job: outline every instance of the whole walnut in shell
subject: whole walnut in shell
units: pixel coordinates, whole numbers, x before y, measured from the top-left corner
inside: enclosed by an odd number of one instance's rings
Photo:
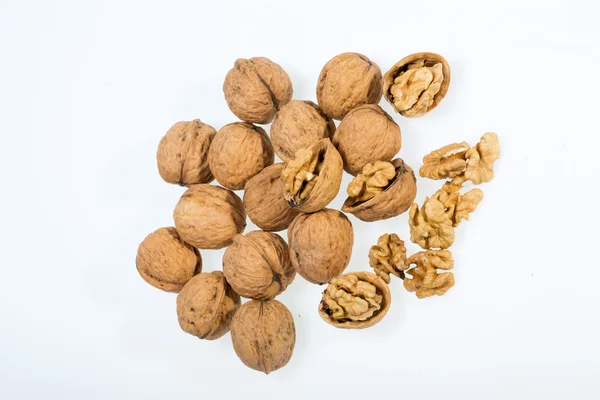
[[[204,184],[198,184],[190,187],[181,197],[174,210],[174,220],[177,231],[183,240],[198,248],[209,249],[218,249],[229,245],[235,235],[244,231],[246,224],[245,220],[246,216],[242,201],[236,194],[229,190],[220,187]]]
[[[230,110],[241,120],[253,123],[265,124],[271,122],[277,110],[291,100],[293,92],[292,84],[288,75],[279,65],[264,57],[257,57],[248,59],[238,59],[231,70],[227,74],[223,86],[223,91]]]
[[[261,229],[267,231],[279,231],[287,228],[294,218],[300,211],[290,206],[283,196],[284,186],[284,182],[280,176],[284,167],[284,163],[279,163],[267,167],[248,181],[245,186],[244,191],[243,202],[247,213],[252,222]]]
[[[450,69],[446,60],[439,54],[424,52],[409,55],[398,62],[383,76],[383,92],[386,99],[394,108],[397,112],[406,117],[419,117],[434,109],[446,95],[450,82]]]
[[[325,115],[317,105],[310,101],[306,101],[292,100],[278,111],[272,124],[270,130],[270,136],[276,154],[284,161],[288,161],[294,158],[296,151],[310,147],[316,142],[322,139],[330,138],[335,130],[335,125],[332,119]]]
[[[338,328],[359,329],[372,326],[379,322],[386,314],[391,303],[391,296],[387,284],[378,276],[369,272],[352,272],[332,279],[323,293],[323,297],[319,307],[319,314],[324,321]]]
[[[267,374],[283,367],[288,363],[292,356],[296,338],[294,321],[291,312],[283,304],[276,300],[264,301],[251,300],[242,305],[236,313],[231,324],[231,336],[234,349],[241,361],[250,368]]]
[[[378,162],[365,165],[361,174],[357,175],[349,185],[347,191],[349,196],[343,204],[342,211],[351,213],[360,219],[367,222],[385,219],[397,216],[409,209],[416,196],[416,180],[413,170],[399,158],[389,162]]]
[[[330,60],[323,68],[320,74],[317,87],[317,97],[318,103],[322,110],[333,119],[341,120],[351,110],[363,104],[378,104],[382,96],[382,74],[379,66],[362,54],[354,53],[343,53]]]
[[[282,172],[282,176],[284,180],[284,197],[292,207],[306,213],[314,212],[324,208],[334,199],[338,192],[341,184],[343,165],[341,157],[329,139],[323,139],[307,149],[298,150],[294,159],[288,162]]]
[[[202,260],[198,250],[181,239],[175,228],[168,227],[159,229],[147,236],[139,246],[136,258],[136,266],[139,273],[144,280],[151,285],[168,292],[179,292],[184,285],[195,275],[202,271]]]
[[[261,128],[249,123],[238,122],[229,124],[220,129],[216,135],[210,148],[208,157],[211,171],[220,184],[230,189],[235,190],[243,189],[247,181],[267,166],[273,164],[274,160],[273,148],[265,131]]]
[[[241,303],[240,296],[233,291],[220,271],[214,271],[210,273],[202,273],[195,276],[186,284],[177,296],[177,313],[180,326],[185,332],[203,339],[212,340],[219,338],[228,332],[233,317]]]
[[[344,170],[353,175],[360,173],[366,164],[378,161],[389,161],[397,154],[401,147],[401,135],[400,128],[386,112],[377,105],[373,104],[365,104],[350,111],[341,122],[333,137],[332,141],[342,157],[344,164]]]
[[[159,173],[163,180],[167,182],[182,185],[188,185],[200,183],[208,183],[214,179],[208,163],[208,155],[209,149],[216,132],[212,126],[203,123],[198,119],[191,121],[182,121],[173,125],[161,140],[157,152],[157,161]]]
[[[237,293],[244,297],[260,300],[270,300],[285,290],[295,277],[296,272],[291,262],[288,245],[278,234],[260,231],[255,231],[247,234],[234,237],[233,243],[227,248],[223,257],[223,272],[228,282]]]
[[[301,214],[296,217],[288,229],[288,238],[292,263],[298,273],[311,283],[322,284],[326,283],[343,272],[350,261],[354,239],[353,228],[351,222],[342,212],[332,209],[325,209],[311,214]]]

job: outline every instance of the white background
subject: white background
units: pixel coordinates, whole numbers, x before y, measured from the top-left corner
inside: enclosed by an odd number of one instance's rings
[[[0,200],[0,399],[218,399],[313,398],[526,399],[600,399],[600,281],[598,185],[600,151],[599,112],[600,26],[593,1],[510,1],[488,2],[430,1],[261,1],[209,2],[49,1],[1,0],[0,5],[0,161],[2,185]],[[172,225],[172,210],[184,189],[162,182],[156,170],[155,151],[160,138],[175,121],[199,118],[217,128],[236,120],[224,101],[221,86],[225,74],[238,57],[267,56],[284,67],[294,81],[294,98],[315,100],[315,86],[320,69],[332,56],[349,50],[364,53],[385,70],[413,51],[437,51],[451,64],[452,82],[447,96],[436,110],[417,120],[395,116],[404,136],[400,156],[416,169],[427,151],[463,139],[474,145],[485,131],[497,131],[503,155],[496,165],[496,179],[482,186],[485,198],[470,220],[460,225],[454,247],[456,286],[445,296],[420,300],[405,291],[397,278],[392,284],[393,306],[380,324],[362,331],[337,330],[321,321],[316,311],[322,289],[298,278],[280,297],[296,318],[297,342],[293,358],[286,367],[267,376],[246,368],[236,357],[228,335],[215,342],[201,341],[179,330],[174,295],[151,288],[137,274],[134,261],[138,243],[155,228]],[[352,217],[356,238],[349,271],[368,270],[367,251],[381,233],[396,232],[407,241],[409,254],[418,249],[408,238],[407,215],[369,225]],[[220,268],[223,250],[202,252],[206,272]],[[441,183],[419,178],[419,203]],[[345,198],[341,192],[331,206],[339,208]]]

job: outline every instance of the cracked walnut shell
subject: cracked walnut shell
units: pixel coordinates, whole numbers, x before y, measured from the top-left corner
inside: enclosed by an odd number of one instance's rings
[[[198,119],[191,121],[182,121],[173,125],[161,140],[156,154],[159,173],[162,179],[167,182],[184,186],[200,183],[208,183],[214,179],[208,163],[208,152],[216,132],[212,126],[203,123]]]
[[[351,110],[363,104],[378,104],[382,96],[382,75],[379,66],[362,54],[354,53],[343,53],[331,59],[323,68],[320,74],[317,87],[317,97],[318,103],[322,110],[333,119],[341,120]]]
[[[483,135],[479,143],[468,151],[465,155],[468,161],[465,173],[465,178],[472,181],[474,184],[478,184],[491,181],[494,176],[493,167],[494,163],[500,156],[500,148],[497,134],[489,132]]]
[[[240,296],[232,290],[220,271],[214,271],[210,273],[202,273],[195,276],[186,284],[177,296],[177,313],[180,326],[184,331],[201,339],[214,340],[219,338],[228,332],[233,317],[241,303]]]
[[[229,245],[235,235],[244,231],[246,224],[245,220],[246,216],[242,201],[236,194],[229,190],[216,186],[204,184],[198,184],[190,187],[181,197],[174,210],[174,220],[177,231],[183,240],[192,245],[202,249],[218,249]]]
[[[281,174],[284,167],[284,163],[279,163],[267,167],[248,181],[245,185],[243,199],[244,206],[251,221],[261,229],[267,231],[279,231],[287,228],[300,211],[290,206],[283,196],[284,184]]]
[[[228,189],[237,190],[243,189],[247,181],[274,162],[274,155],[272,146],[266,132],[261,128],[249,123],[236,122],[226,125],[217,132],[209,151],[209,162],[211,171],[219,183]]]
[[[285,366],[292,357],[296,339],[295,326],[292,315],[285,305],[276,300],[264,301],[251,300],[242,305],[236,313],[231,324],[231,336],[234,349],[237,355],[244,364],[250,368],[267,374]]]
[[[171,227],[157,229],[146,237],[139,246],[136,258],[136,266],[139,273],[144,280],[151,285],[168,292],[179,292],[184,285],[195,275],[202,271],[202,260],[198,250],[181,239],[175,228]]]
[[[284,180],[284,197],[291,206],[302,212],[309,213],[323,209],[334,199],[338,192],[341,184],[343,165],[341,157],[329,139],[323,139],[306,149],[299,150],[294,159],[288,162],[282,172],[282,176]]]
[[[406,277],[403,283],[405,288],[410,292],[415,292],[419,299],[436,295],[440,296],[444,294],[454,285],[455,281],[453,273],[438,273],[436,269],[449,270],[453,268],[454,262],[450,250],[427,250],[411,255],[408,260],[409,265],[415,264],[417,267],[410,268],[406,273],[413,278]]]
[[[272,299],[285,290],[295,277],[296,272],[291,262],[288,245],[278,234],[260,231],[254,231],[244,235],[238,235],[234,237],[233,242],[226,250],[223,257],[223,272],[228,282],[236,292],[243,297],[259,300],[268,300]]]
[[[374,163],[379,160],[384,161],[389,161],[397,154],[401,147],[401,135],[400,128],[382,108],[375,104],[367,104],[356,107],[344,117],[334,135],[332,141],[342,157],[344,164],[344,170],[353,175],[359,174],[367,163]]]
[[[467,162],[465,156],[471,147],[465,142],[461,143],[454,143],[433,151],[423,158],[423,164],[419,170],[420,176],[436,180],[441,179],[454,178],[463,172],[467,166]]]
[[[333,120],[323,113],[317,105],[310,101],[306,101],[292,100],[278,111],[272,124],[270,130],[271,141],[276,154],[284,161],[289,161],[295,158],[295,153],[299,150],[311,147],[315,142],[332,136],[336,129]]]
[[[296,217],[288,229],[288,238],[292,263],[298,273],[311,283],[322,284],[326,283],[343,272],[350,261],[354,239],[353,227],[350,221],[342,212],[332,209],[324,209],[311,214],[301,214]]]
[[[277,110],[291,100],[293,93],[292,83],[288,75],[279,65],[264,57],[257,57],[248,59],[238,59],[231,70],[227,73],[223,86],[223,91],[229,108],[237,117],[246,122],[264,124],[271,122]]]
[[[413,170],[399,158],[389,162],[377,162],[373,165],[369,164],[365,165],[362,172],[348,185],[348,192],[349,196],[343,204],[342,211],[351,213],[361,220],[369,222],[390,218],[401,214],[409,209],[416,196],[416,180]]]
[[[354,272],[332,279],[323,293],[323,297],[319,307],[319,314],[324,321],[336,327],[350,329],[359,329],[373,326],[383,318],[387,312],[391,303],[391,296],[387,284],[378,276],[369,272]]]
[[[374,268],[375,273],[383,279],[386,283],[390,284],[390,273],[400,278],[404,279],[404,271],[408,268],[405,244],[396,234],[385,234],[380,236],[376,245],[371,247],[369,253],[369,265]]]
[[[398,62],[383,76],[383,92],[386,99],[394,108],[397,112],[406,117],[420,117],[435,108],[446,95],[450,82],[450,69],[446,60],[439,54],[424,52],[409,55]]]

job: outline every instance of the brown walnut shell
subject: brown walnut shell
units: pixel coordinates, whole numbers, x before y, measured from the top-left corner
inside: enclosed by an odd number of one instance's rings
[[[349,329],[360,329],[372,326],[379,322],[385,316],[389,309],[391,302],[391,295],[388,286],[382,278],[370,272],[353,272],[341,276],[355,275],[360,281],[363,281],[375,286],[377,295],[381,297],[380,309],[374,312],[372,316],[365,320],[360,321],[346,320],[338,321],[332,317],[332,313],[325,301],[321,301],[318,311],[322,319],[335,327]]]
[[[177,231],[183,240],[192,245],[202,249],[218,249],[227,246],[231,243],[234,236],[244,231],[246,224],[245,220],[246,216],[242,201],[236,194],[229,190],[216,186],[204,184],[198,184],[190,187],[181,197],[174,210],[174,220]]]
[[[192,278],[183,288],[177,296],[177,313],[180,326],[184,331],[201,339],[213,340],[219,338],[229,331],[230,325],[233,317],[241,303],[240,296],[233,291],[220,271],[214,271],[210,273],[201,273]]]
[[[163,180],[167,182],[184,186],[200,183],[208,183],[214,179],[208,163],[208,155],[209,149],[216,132],[212,126],[203,123],[198,119],[191,121],[182,121],[173,125],[161,140],[157,152],[157,161],[159,173]]]
[[[391,218],[399,215],[408,210],[411,206],[416,196],[417,187],[416,184],[416,178],[413,171],[402,159],[398,158],[390,162],[396,167],[396,176],[390,184],[374,197],[364,202],[358,202],[352,197],[347,198],[342,207],[342,211],[350,213],[364,221],[369,222]]]
[[[290,259],[289,248],[284,239],[274,233],[259,231],[254,231],[244,235],[237,235],[230,246],[226,250],[223,257],[223,272],[228,282],[239,296],[259,300],[271,300],[286,289],[293,280],[296,273]]]
[[[175,228],[171,227],[157,229],[146,237],[139,246],[136,258],[136,266],[139,273],[146,282],[155,287],[168,292],[179,292],[184,285],[195,275],[202,271],[202,260],[198,250],[181,239]]]
[[[375,104],[365,104],[350,111],[341,122],[333,137],[332,141],[343,159],[345,171],[353,175],[358,174],[367,163],[373,163],[377,161],[390,161],[400,150],[402,141],[400,128],[394,121],[382,108]]]
[[[288,229],[288,238],[292,263],[297,272],[310,283],[321,284],[326,283],[343,272],[347,266],[351,258],[354,241],[353,227],[350,221],[342,212],[332,209],[324,209],[311,214],[301,214],[297,216]]]
[[[279,231],[287,228],[292,221],[300,211],[290,206],[283,196],[284,184],[281,178],[281,173],[284,167],[284,163],[278,163],[267,167],[247,182],[244,189],[243,202],[247,213],[252,222],[261,229],[267,231]]]
[[[352,109],[363,104],[378,104],[382,96],[382,74],[379,66],[362,54],[354,53],[343,53],[330,60],[323,68],[320,74],[317,87],[317,97],[318,103],[324,113],[335,119],[340,120]]]
[[[234,190],[243,189],[246,182],[267,166],[274,163],[274,154],[272,146],[266,132],[261,128],[249,123],[236,122],[226,125],[218,131],[209,150],[208,157],[211,171],[219,183],[225,187]]]
[[[231,336],[234,349],[237,355],[244,364],[250,368],[267,374],[285,366],[292,357],[296,339],[295,326],[292,314],[285,305],[276,300],[264,301],[251,300],[242,305],[236,313],[231,324]]]
[[[425,65],[429,67],[438,63],[442,63],[442,69],[443,79],[439,91],[434,95],[432,103],[425,112],[426,113],[437,107],[437,106],[445,96],[449,88],[451,75],[448,62],[439,54],[429,52],[413,53],[399,61],[383,76],[383,93],[385,98],[397,112],[406,117],[417,117],[424,114],[414,115],[407,115],[407,112],[398,110],[394,103],[394,97],[391,92],[391,88],[397,76],[406,70],[409,64],[421,61],[425,61]]]
[[[288,161],[294,158],[295,154],[298,150],[310,147],[316,142],[322,139],[331,137],[335,131],[335,125],[332,119],[325,115],[316,104],[310,101],[306,101],[292,100],[278,111],[272,124],[270,130],[270,136],[276,154],[284,161]]]
[[[248,59],[238,59],[231,70],[227,74],[223,86],[224,95],[230,110],[241,120],[253,123],[265,124],[271,122],[277,110],[291,100],[293,93],[292,83],[288,75],[279,65],[264,57],[257,57]]]

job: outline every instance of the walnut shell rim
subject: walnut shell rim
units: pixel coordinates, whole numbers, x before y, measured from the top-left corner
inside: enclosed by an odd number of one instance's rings
[[[383,94],[385,98],[395,111],[407,118],[418,118],[418,116],[413,117],[405,115],[404,111],[398,111],[394,105],[394,99],[390,91],[391,87],[399,73],[403,71],[404,67],[411,63],[420,60],[431,60],[442,64],[443,80],[439,91],[434,97],[433,104],[427,109],[426,114],[437,107],[448,91],[451,79],[451,74],[449,65],[445,58],[436,53],[428,52],[420,52],[406,56],[395,64],[387,71],[383,77]]]
[[[337,328],[350,329],[361,329],[373,326],[379,322],[387,313],[391,304],[391,294],[388,286],[382,278],[373,273],[361,271],[362,272],[351,272],[343,275],[354,275],[360,279],[369,283],[376,287],[378,293],[382,295],[382,307],[370,319],[363,321],[349,321],[339,322],[332,319],[326,310],[324,301],[320,302],[318,310],[319,314],[324,321]]]

